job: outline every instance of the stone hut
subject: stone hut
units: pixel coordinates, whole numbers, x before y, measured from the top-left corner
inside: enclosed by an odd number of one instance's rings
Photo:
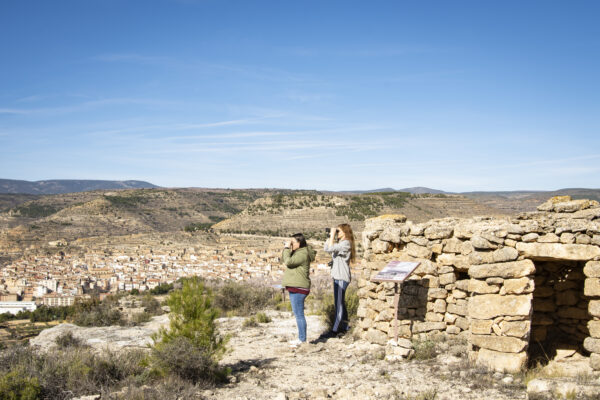
[[[476,217],[468,219],[445,218],[414,225],[402,215],[387,215],[367,220],[362,239],[365,255],[358,269],[359,281],[358,327],[360,335],[371,342],[385,344],[394,336],[394,283],[372,283],[371,278],[390,260],[417,261],[421,263],[412,276],[401,285],[398,310],[398,332],[404,343],[413,338],[421,339],[441,334],[468,339],[471,348],[470,357],[478,363],[497,370],[516,372],[541,355],[550,358],[564,350],[574,350],[588,357],[592,368],[600,371],[600,203],[588,200],[571,200],[569,196],[554,197],[538,207],[538,211],[511,217]]]

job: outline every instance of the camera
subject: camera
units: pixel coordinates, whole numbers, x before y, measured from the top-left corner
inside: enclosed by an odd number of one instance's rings
[[[331,232],[331,228],[325,228],[325,232],[328,234],[332,233]],[[335,229],[336,234],[338,230],[339,229]]]

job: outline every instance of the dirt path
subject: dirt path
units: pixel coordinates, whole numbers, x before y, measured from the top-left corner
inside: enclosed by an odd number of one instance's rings
[[[326,399],[419,399],[423,400],[466,399],[525,399],[525,390],[508,375],[494,374],[481,370],[470,368],[464,359],[449,354],[466,354],[461,348],[453,348],[447,343],[439,344],[447,350],[431,360],[419,361],[385,361],[384,347],[353,339],[350,335],[343,339],[330,339],[325,342],[308,344],[296,349],[290,348],[287,342],[296,336],[295,321],[290,313],[269,312],[272,322],[255,327],[243,328],[243,318],[228,318],[220,321],[221,331],[232,335],[228,346],[232,349],[221,362],[233,369],[233,383],[203,392],[204,397],[211,399]],[[314,342],[325,328],[317,316],[307,316],[308,340]]]

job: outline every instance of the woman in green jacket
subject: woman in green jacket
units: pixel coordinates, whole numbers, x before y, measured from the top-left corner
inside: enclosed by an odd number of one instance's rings
[[[289,242],[286,243],[282,256],[282,260],[286,267],[283,278],[282,284],[289,293],[289,297],[296,320],[298,329],[298,339],[290,341],[291,347],[296,347],[300,344],[306,342],[306,320],[304,314],[304,303],[306,298],[310,292],[310,262],[315,260],[316,252],[307,245],[305,237],[300,233],[293,234]]]

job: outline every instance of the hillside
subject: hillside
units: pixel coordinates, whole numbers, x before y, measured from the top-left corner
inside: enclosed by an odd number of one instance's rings
[[[263,191],[207,191],[191,189],[141,189],[118,191],[98,191],[42,196],[20,204],[0,214],[0,247],[21,248],[31,245],[64,239],[70,241],[87,237],[128,235],[132,234],[182,231],[187,225],[207,226],[229,217],[242,210],[253,201],[263,195]]]
[[[316,237],[324,237],[324,229],[344,222],[350,222],[356,232],[362,232],[364,219],[383,214],[396,213],[405,214],[411,221],[420,222],[431,219],[451,216],[462,217],[477,215],[502,215],[502,212],[462,196],[452,195],[413,194],[401,192],[378,192],[358,195],[283,195],[269,196],[257,200],[242,212],[213,226],[216,231],[225,232],[239,232],[287,235],[296,232],[303,232]]]
[[[125,181],[93,180],[55,180],[29,181],[22,180],[0,179],[0,193],[39,194],[58,194],[80,192],[96,190],[136,189],[149,188],[156,188],[159,187],[148,182],[131,180]]]

